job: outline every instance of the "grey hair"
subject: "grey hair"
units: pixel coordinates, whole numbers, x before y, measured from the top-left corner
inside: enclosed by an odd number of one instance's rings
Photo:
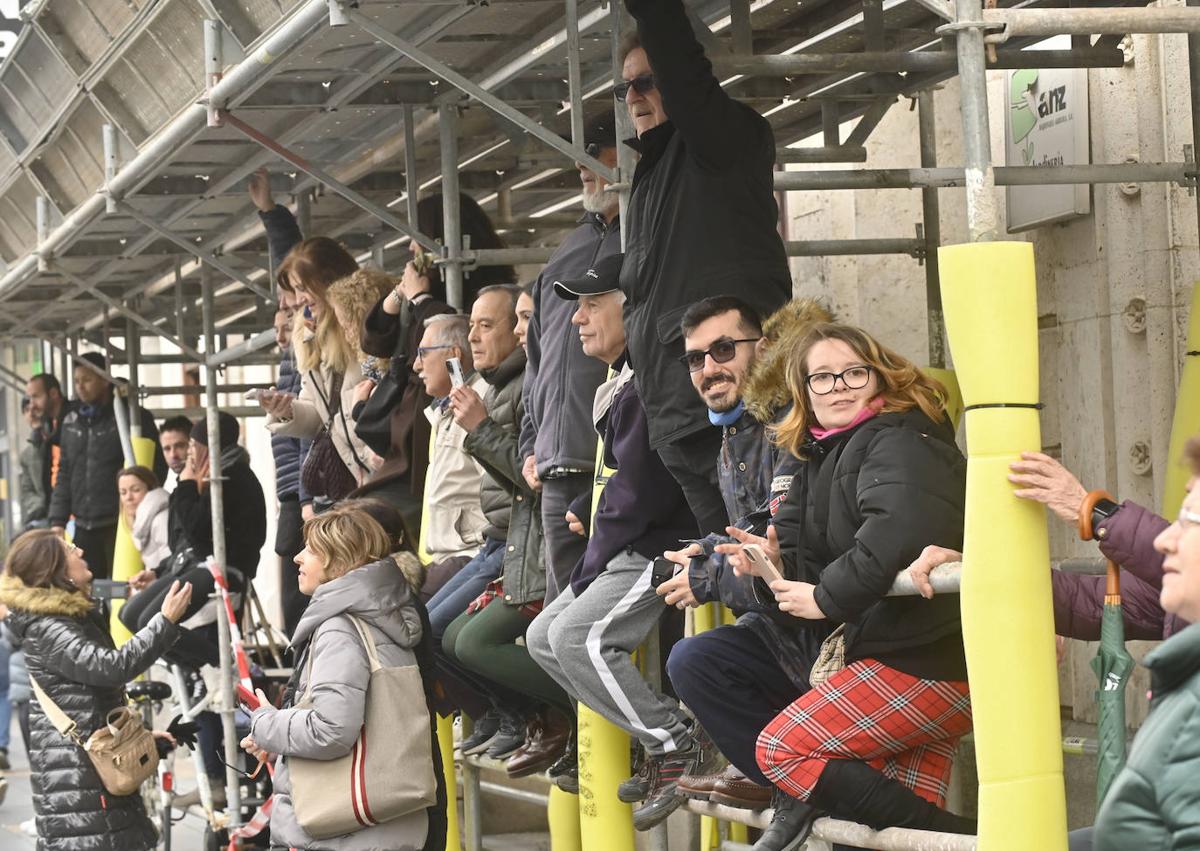
[[[438,314],[425,319],[424,326],[428,329],[437,329],[440,343],[456,346],[464,355],[469,356],[470,349],[469,338],[469,322],[467,316],[460,314]]]

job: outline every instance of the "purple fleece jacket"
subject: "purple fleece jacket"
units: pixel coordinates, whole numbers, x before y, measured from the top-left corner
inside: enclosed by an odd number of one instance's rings
[[[1122,605],[1127,639],[1158,640],[1170,637],[1188,626],[1188,622],[1163,610],[1159,602],[1161,588],[1163,556],[1153,549],[1154,538],[1169,525],[1168,521],[1136,503],[1126,501],[1112,516],[1100,524],[1096,531],[1101,553],[1122,567],[1121,580]],[[1056,633],[1083,640],[1098,640],[1105,595],[1106,577],[1076,574],[1055,570],[1052,575]]]

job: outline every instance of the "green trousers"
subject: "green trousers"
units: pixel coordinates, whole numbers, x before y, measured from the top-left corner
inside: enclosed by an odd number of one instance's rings
[[[574,715],[574,703],[557,683],[531,658],[524,645],[516,642],[523,637],[532,620],[517,607],[508,605],[501,599],[496,599],[480,612],[462,614],[451,623],[444,634],[442,651],[475,675],[509,690],[533,697],[558,709],[569,717]]]

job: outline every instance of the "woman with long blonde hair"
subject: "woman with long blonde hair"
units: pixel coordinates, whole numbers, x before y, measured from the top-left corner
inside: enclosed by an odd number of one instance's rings
[[[782,576],[755,587],[768,616],[797,630],[839,627],[845,663],[827,666],[828,677],[788,706],[759,734],[756,757],[762,772],[776,785],[775,818],[755,848],[759,851],[786,851],[802,844],[820,812],[881,828],[898,826],[957,833],[974,833],[974,822],[943,810],[957,740],[971,729],[970,704],[957,598],[887,597],[895,577],[930,543],[959,548],[963,532],[966,465],[945,410],[945,389],[908,360],[856,327],[823,323],[813,328],[792,354],[785,373],[795,405],[775,430],[775,440],[803,461],[765,539],[729,528],[737,543],[718,546],[739,574],[750,572],[743,546],[756,543]],[[832,636],[823,647],[833,649],[840,640]]]
[[[361,274],[357,264],[341,244],[323,236],[297,242],[279,268],[278,283],[293,293],[299,306],[292,335],[293,350],[302,378],[299,396],[271,390],[261,394],[260,403],[268,413],[267,428],[277,434],[314,440],[300,473],[305,487],[315,499],[329,504],[347,496],[373,472],[376,462],[368,447],[355,433],[353,418],[354,390],[362,379],[362,370],[350,342],[326,296],[336,281]]]

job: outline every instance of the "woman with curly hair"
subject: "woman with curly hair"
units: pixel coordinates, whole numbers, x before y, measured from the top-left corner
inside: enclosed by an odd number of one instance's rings
[[[762,772],[777,786],[775,819],[754,848],[764,851],[799,848],[820,811],[880,829],[895,826],[973,834],[974,822],[942,810],[957,740],[972,728],[958,598],[887,597],[895,577],[930,543],[959,548],[963,533],[966,465],[945,410],[945,389],[906,359],[855,327],[824,323],[813,328],[791,355],[785,375],[795,404],[775,430],[775,440],[801,461],[789,493],[765,539],[730,527],[728,531],[739,543],[718,546],[738,573],[750,572],[743,545],[758,544],[782,576],[769,583],[756,579],[756,591],[772,618],[829,622],[843,627],[844,665],[792,703],[759,733],[756,757]]]

